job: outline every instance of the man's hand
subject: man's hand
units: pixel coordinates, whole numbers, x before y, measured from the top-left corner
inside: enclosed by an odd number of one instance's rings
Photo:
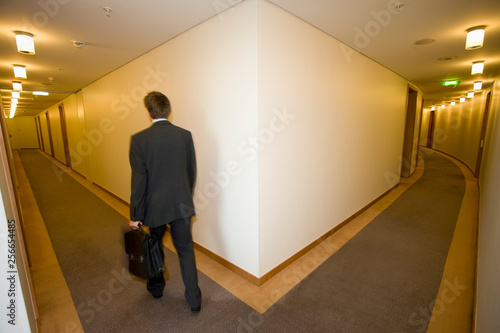
[[[135,230],[139,229],[139,225],[142,225],[142,222],[140,221],[129,221],[129,227],[130,227]]]

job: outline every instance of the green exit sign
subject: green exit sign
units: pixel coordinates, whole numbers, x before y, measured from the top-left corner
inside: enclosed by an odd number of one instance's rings
[[[458,80],[452,80],[448,81],[444,81],[443,83],[443,86],[454,86],[459,85],[460,81]]]

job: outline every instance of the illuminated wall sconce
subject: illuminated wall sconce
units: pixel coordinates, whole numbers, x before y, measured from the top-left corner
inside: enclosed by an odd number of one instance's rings
[[[474,92],[473,91],[469,91],[467,95],[467,98],[473,98],[474,94]]]
[[[27,77],[26,67],[23,65],[13,65],[14,74],[15,78],[19,78],[26,79]]]
[[[12,91],[12,98],[19,99],[20,97],[20,93],[17,91]]]
[[[461,104],[462,103],[466,101],[466,98],[465,97],[461,97],[460,100]]]
[[[12,81],[13,86],[13,90],[18,91],[22,91],[22,84],[19,82],[14,81],[13,83]]]
[[[485,27],[487,26],[477,26],[471,28],[467,30],[466,44],[465,49],[467,50],[471,50],[480,48],[484,45],[483,44],[485,33]]]
[[[484,61],[477,61],[472,63],[472,69],[471,73],[472,75],[477,74],[482,74],[484,69]]]
[[[19,54],[20,53],[29,55],[33,55],[35,54],[35,50],[33,34],[26,32],[19,31],[15,31],[16,37],[16,41]]]
[[[475,90],[481,90],[482,86],[482,82],[480,81],[476,81],[475,83],[474,81],[473,88]]]

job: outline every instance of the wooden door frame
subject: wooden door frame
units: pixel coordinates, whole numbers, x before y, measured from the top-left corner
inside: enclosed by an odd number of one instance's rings
[[[41,144],[41,147],[40,147],[42,151],[45,151],[45,146],[44,141],[42,128],[41,124],[40,115],[39,115],[35,118],[39,121],[38,122],[39,140]]]
[[[65,155],[65,165],[69,167],[71,167],[71,159],[67,131],[65,114],[64,105],[60,104],[58,107],[60,118],[61,126],[62,138]]]
[[[48,133],[50,146],[51,151],[51,155],[54,159],[55,158],[55,154],[53,144],[52,134],[51,129],[49,113],[47,110],[46,115],[46,120]]]
[[[436,116],[436,112],[435,110],[431,110],[429,114],[429,125],[427,137],[426,147],[432,149],[433,145],[434,136],[435,122]]]
[[[401,171],[400,170],[401,177],[407,178],[411,175],[414,139],[415,133],[415,128],[417,112],[418,95],[418,91],[410,86],[408,86],[407,93],[406,115],[404,137],[402,156],[402,160]]]

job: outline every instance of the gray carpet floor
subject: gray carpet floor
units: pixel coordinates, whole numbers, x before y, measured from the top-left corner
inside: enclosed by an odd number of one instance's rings
[[[465,181],[460,169],[452,162],[439,154],[425,153],[425,170],[423,176],[388,208],[265,313],[259,314],[199,271],[200,286],[203,293],[202,311],[194,316],[184,299],[178,261],[175,254],[165,248],[167,266],[170,276],[162,299],[154,299],[147,293],[144,281],[131,277],[127,270],[127,258],[124,251],[123,235],[128,229],[126,219],[36,151],[22,150],[19,154],[45,223],[62,271],[66,280],[85,332],[385,332],[424,332],[431,316],[423,312],[436,298],[465,189]]]

